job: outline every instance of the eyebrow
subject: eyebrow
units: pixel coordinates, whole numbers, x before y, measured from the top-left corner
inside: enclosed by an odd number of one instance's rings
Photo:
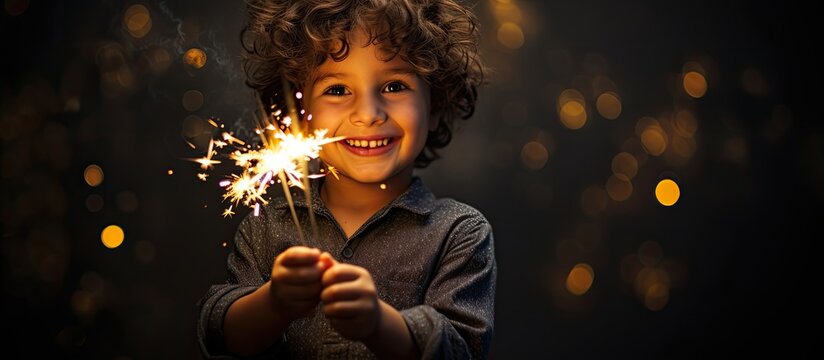
[[[312,86],[328,78],[339,78],[351,76],[349,74],[341,72],[321,72],[318,76],[314,78],[312,82]],[[386,74],[396,75],[394,74],[418,76],[412,67],[398,67],[396,68],[392,68],[385,71]]]

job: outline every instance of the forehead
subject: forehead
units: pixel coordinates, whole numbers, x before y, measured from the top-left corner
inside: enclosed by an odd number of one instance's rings
[[[386,68],[399,69],[412,69],[412,66],[399,55],[385,49],[379,44],[370,43],[367,35],[361,29],[347,34],[347,38],[348,50],[344,58],[336,60],[332,56],[333,51],[328,54],[324,62],[313,70],[309,80],[312,80],[325,73],[335,72],[338,73],[364,73],[379,72]],[[339,49],[342,44],[338,41],[332,48]]]

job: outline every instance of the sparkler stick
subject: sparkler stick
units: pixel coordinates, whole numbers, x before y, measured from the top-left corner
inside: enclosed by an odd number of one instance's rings
[[[305,196],[313,239],[317,239],[318,235],[318,228],[314,214],[311,192],[311,188],[309,183],[308,162],[306,159],[300,159],[300,163],[303,176],[303,188]],[[299,119],[294,102],[291,96],[286,96],[286,102],[289,113],[292,119]],[[292,94],[290,84],[284,80],[283,82],[284,94]],[[299,121],[293,121],[291,125],[291,130],[301,132]],[[302,93],[298,92],[295,96],[299,99],[302,99]],[[306,126],[308,133],[308,122]]]

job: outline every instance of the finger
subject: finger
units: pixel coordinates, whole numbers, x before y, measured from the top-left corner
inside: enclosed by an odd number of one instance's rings
[[[362,268],[352,265],[344,263],[338,263],[326,271],[325,271],[322,277],[322,283],[326,286],[341,282],[352,281],[357,279],[362,275],[364,270]]]
[[[358,282],[343,282],[324,287],[321,292],[320,297],[321,301],[325,302],[348,301],[369,295],[371,291]]]
[[[355,317],[363,314],[370,310],[366,301],[361,300],[359,301],[352,301],[336,302],[323,305],[322,310],[325,316],[338,319]]]
[[[320,283],[322,271],[316,267],[290,267],[276,266],[272,275],[277,282],[295,285],[301,285],[315,283]]]
[[[320,255],[320,250],[316,249],[299,246],[295,246],[288,249],[279,255],[276,260],[276,264],[289,267],[312,266],[317,262]]]

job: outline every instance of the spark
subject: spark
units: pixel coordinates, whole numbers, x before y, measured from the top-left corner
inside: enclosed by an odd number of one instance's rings
[[[208,174],[204,173],[198,173],[197,176],[200,180],[205,182],[208,176]]]
[[[328,165],[328,172],[331,174],[338,180],[340,179],[338,170],[334,166]]]
[[[234,205],[230,205],[229,208],[225,209],[222,215],[223,215],[224,218],[229,217],[230,217],[236,213],[232,211],[232,206]]]

